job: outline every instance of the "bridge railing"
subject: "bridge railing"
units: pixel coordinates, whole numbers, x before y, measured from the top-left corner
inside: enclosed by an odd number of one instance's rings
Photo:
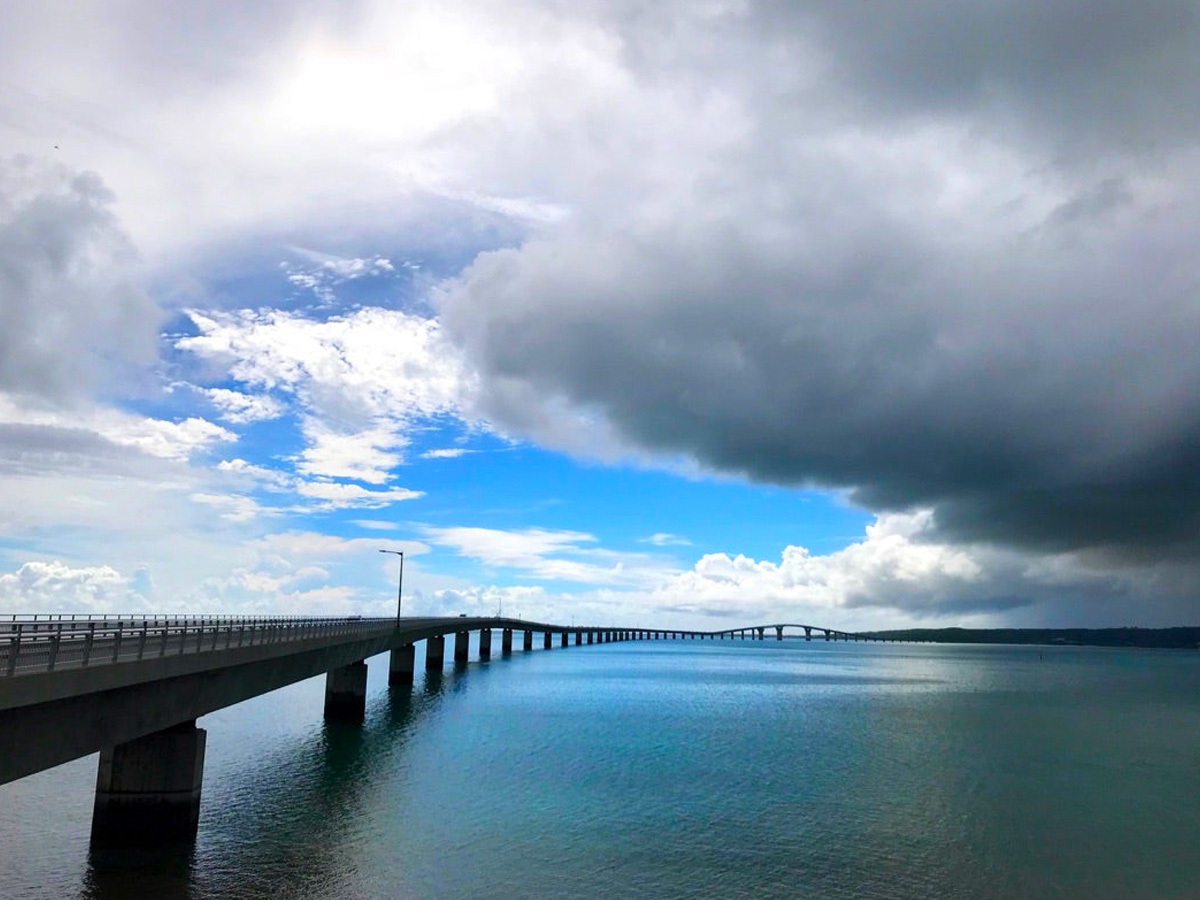
[[[374,631],[394,620],[356,617],[248,616],[67,616],[7,616],[0,619],[0,678],[156,658]]]

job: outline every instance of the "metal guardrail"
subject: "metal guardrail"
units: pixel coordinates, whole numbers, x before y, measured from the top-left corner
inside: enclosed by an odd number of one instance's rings
[[[229,616],[39,615],[0,616],[0,678],[172,656],[375,631],[381,625],[395,623],[394,619],[352,617],[256,616]]]

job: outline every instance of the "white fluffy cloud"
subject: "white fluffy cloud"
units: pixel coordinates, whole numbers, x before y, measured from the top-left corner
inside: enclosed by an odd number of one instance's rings
[[[381,485],[391,479],[391,470],[402,461],[409,428],[416,422],[440,416],[460,417],[473,386],[455,351],[444,342],[437,322],[397,311],[369,307],[322,321],[280,311],[190,312],[199,334],[177,340],[177,348],[222,369],[248,389],[290,396],[302,412],[302,429],[307,445],[299,455],[297,467],[300,474],[355,479]]]
[[[109,566],[82,567],[74,568],[59,561],[34,561],[23,564],[16,572],[0,574],[0,603],[7,612],[35,612],[46,611],[95,614],[121,612],[136,612],[148,610],[148,600],[135,587],[133,581]]]
[[[277,399],[265,394],[252,395],[242,392],[219,388],[208,388],[201,391],[218,411],[221,419],[234,424],[243,424],[275,418],[283,414],[285,408]]]

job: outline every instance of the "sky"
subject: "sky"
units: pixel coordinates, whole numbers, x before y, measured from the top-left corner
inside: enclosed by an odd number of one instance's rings
[[[1200,8],[1172,0],[911,0],[903,4],[728,0],[214,1],[183,6],[144,0],[9,0],[0,32],[0,609],[10,612],[394,613],[400,549],[406,614],[501,613],[545,621],[717,629],[781,620],[857,630],[920,626],[1166,626],[1200,622]]]

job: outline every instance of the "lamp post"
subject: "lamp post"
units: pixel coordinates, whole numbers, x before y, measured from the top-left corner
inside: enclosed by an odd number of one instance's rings
[[[381,549],[378,552],[398,555],[400,558],[400,567],[398,584],[397,605],[397,621],[399,621],[401,613],[402,597],[402,587],[403,575],[404,555],[404,551]]]

